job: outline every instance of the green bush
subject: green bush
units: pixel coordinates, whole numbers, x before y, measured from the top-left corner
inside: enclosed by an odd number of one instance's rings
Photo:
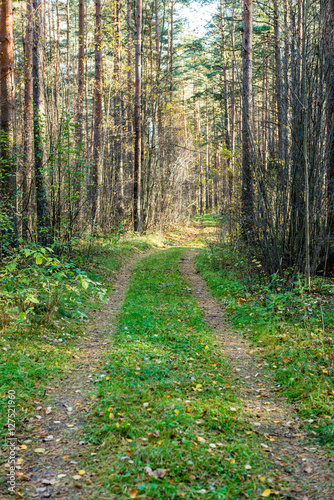
[[[92,280],[72,262],[67,262],[54,254],[52,248],[45,248],[31,242],[28,246],[15,250],[3,260],[0,270],[0,324],[2,328],[10,326],[20,327],[37,325],[41,324],[46,325],[51,321],[53,317],[59,315],[77,318],[86,316],[82,307],[82,300],[85,293],[97,295],[100,299],[104,298],[106,290],[100,283]]]

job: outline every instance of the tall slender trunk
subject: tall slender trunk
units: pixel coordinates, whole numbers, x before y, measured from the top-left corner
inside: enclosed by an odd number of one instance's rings
[[[223,0],[220,0],[220,17],[221,39],[222,47],[221,45],[222,57],[223,71],[224,101],[224,110],[223,117],[224,115],[225,140],[226,146],[229,152],[231,148],[230,139],[230,132],[229,113],[228,90],[227,72],[226,65],[225,43],[224,20],[224,5]],[[230,204],[232,200],[233,186],[233,174],[231,170],[231,162],[229,157],[227,161],[228,191]]]
[[[234,9],[232,12],[233,21],[232,22],[232,49],[233,53],[232,62],[231,88],[231,155],[232,153],[231,160],[232,188],[232,196],[231,198],[233,202],[234,188],[234,177],[235,157],[234,159],[235,151],[235,123],[236,119],[235,106],[235,66],[236,66],[234,54],[235,40],[235,32],[234,13]]]
[[[66,103],[67,113],[69,113],[70,93],[70,4],[69,0],[67,0],[66,7],[66,22],[67,26],[66,33],[66,58],[67,56],[66,65],[66,72],[67,94]]]
[[[132,24],[131,9],[131,0],[127,0],[127,63],[128,67],[127,76],[127,118],[128,148],[127,165],[130,178],[132,176],[131,172],[133,167],[132,162],[133,164],[133,114],[132,97],[133,93],[132,70],[132,41],[131,28]]]
[[[310,274],[311,270],[310,261],[310,200],[309,179],[310,169],[308,151],[308,118],[309,114],[308,110],[309,104],[309,100],[307,78],[307,27],[309,4],[309,0],[305,0],[303,7],[303,23],[302,46],[302,91],[303,115],[303,153],[305,168],[304,174],[305,178],[305,259],[305,277],[307,286],[310,288]]]
[[[99,178],[101,167],[102,134],[102,36],[101,13],[101,0],[95,0],[95,77],[94,100],[94,128],[93,151],[93,160],[91,170],[90,189],[91,215],[92,225],[94,226],[96,220],[99,195]]]
[[[209,174],[209,128],[208,107],[208,90],[206,87],[206,106],[205,110],[206,114],[205,131],[206,137],[205,135],[206,145],[206,152],[205,173],[205,206],[206,212],[209,208],[209,195],[208,191],[209,187],[208,188]]]
[[[33,27],[32,25],[33,19],[33,0],[27,0],[26,15],[26,33],[24,43],[24,54],[25,58],[24,71],[25,88],[24,91],[24,128],[25,132],[24,139],[23,162],[22,189],[22,234],[23,238],[27,238],[28,232],[28,223],[30,199],[31,181],[31,175],[33,148],[33,109],[32,105],[33,97],[32,64]]]
[[[327,183],[328,187],[328,234],[331,242],[333,245],[334,235],[334,56],[334,0],[330,0],[328,6],[329,11],[324,22],[324,35],[326,47],[327,79],[327,126],[328,148],[328,162],[327,175],[328,179]]]
[[[33,84],[33,110],[34,132],[34,151],[36,198],[37,221],[38,231],[38,241],[43,245],[49,244],[51,235],[50,223],[44,177],[44,168],[46,164],[45,131],[45,121],[44,70],[44,48],[43,37],[44,29],[43,6],[41,0],[33,0],[33,64],[32,68]]]
[[[170,21],[170,100],[172,100],[173,94],[173,77],[174,55],[174,0],[171,0]]]
[[[85,35],[84,31],[85,23],[85,9],[84,0],[79,0],[79,18],[78,49],[78,94],[77,98],[76,121],[77,128],[76,129],[75,139],[77,154],[75,178],[75,189],[76,211],[78,211],[80,207],[81,176],[81,172],[83,145],[83,110],[84,88],[84,73],[85,51]]]
[[[279,9],[278,0],[273,0],[274,14],[274,37],[275,59],[275,79],[277,110],[278,145],[278,156],[279,162],[278,175],[279,183],[284,182],[283,175],[283,167],[282,163],[284,158],[284,146],[285,142],[284,137],[285,130],[283,126],[284,124],[284,111],[282,95],[283,91],[282,73],[281,64],[280,36],[279,19]]]
[[[251,127],[253,120],[252,83],[252,36],[253,14],[253,5],[252,0],[243,0],[242,16],[243,20],[242,53],[242,140],[243,142],[242,155],[242,232],[246,239],[251,230],[251,226],[253,219],[253,194],[252,171],[252,155],[251,132]]]
[[[10,227],[7,231],[7,239],[12,245],[16,244],[17,237],[16,224],[16,167],[12,156],[13,140],[13,124],[15,104],[14,77],[14,49],[13,26],[13,11],[12,0],[2,0],[0,7],[0,39],[1,47],[0,56],[1,94],[0,109],[1,113],[0,132],[0,192],[2,196],[0,203],[0,209],[4,208],[10,219]]]
[[[142,41],[142,0],[137,0],[136,13],[136,40],[135,63],[135,108],[134,119],[135,141],[134,168],[134,188],[133,207],[134,231],[139,232],[141,231],[141,153],[142,155],[141,148],[141,63]]]

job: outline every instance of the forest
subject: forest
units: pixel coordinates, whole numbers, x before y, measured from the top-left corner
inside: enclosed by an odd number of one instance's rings
[[[0,460],[5,472],[0,479],[0,496],[104,499],[196,499],[205,496],[216,500],[269,497],[309,500],[333,500],[334,403],[334,0],[78,0],[1,0],[0,9],[0,421],[3,432]]]

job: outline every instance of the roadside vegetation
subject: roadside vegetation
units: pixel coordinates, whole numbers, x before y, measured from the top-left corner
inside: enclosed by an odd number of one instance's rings
[[[161,235],[134,236],[130,234],[122,237],[119,232],[115,232],[111,237],[95,238],[89,241],[81,241],[73,242],[70,254],[63,249],[45,248],[31,243],[13,251],[0,263],[0,398],[5,402],[8,396],[8,390],[18,388],[18,414],[30,417],[32,400],[38,400],[44,395],[47,385],[52,385],[52,379],[63,377],[76,361],[77,357],[78,342],[84,333],[87,320],[107,299],[112,287],[115,274],[122,264],[134,254],[162,244]],[[0,426],[5,423],[6,413],[2,412],[0,416]]]
[[[261,263],[256,259],[247,259],[244,254],[233,245],[224,240],[210,245],[197,258],[198,267],[214,296],[220,299],[233,326],[242,330],[243,334],[250,339],[254,346],[253,352],[274,373],[283,393],[296,405],[296,409],[314,434],[325,444],[334,449],[334,357],[333,353],[334,341],[334,286],[332,278],[314,277],[309,290],[305,284],[305,280],[301,277],[288,287],[276,274],[269,278],[262,270]]]

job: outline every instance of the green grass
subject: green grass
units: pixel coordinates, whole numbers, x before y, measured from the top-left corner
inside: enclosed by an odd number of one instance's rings
[[[334,317],[333,284],[315,278],[310,292],[297,284],[293,290],[287,292],[277,283],[268,284],[268,279],[259,277],[258,269],[261,265],[257,262],[249,263],[238,252],[227,245],[213,247],[202,253],[197,259],[198,269],[202,274],[213,294],[221,300],[234,327],[241,329],[245,336],[249,338],[254,346],[254,354],[261,358],[273,372],[285,395],[293,402],[303,418],[323,444],[334,447],[334,361],[333,357],[334,337]]]
[[[213,213],[211,214],[207,214],[199,215],[195,217],[195,221],[196,223],[201,222],[204,228],[205,227],[217,227],[217,223],[218,224],[221,217],[219,214],[215,214]]]
[[[0,340],[0,399],[3,410],[0,414],[0,427],[7,423],[6,407],[8,399],[8,390],[16,389],[17,426],[20,427],[20,420],[25,417],[30,417],[35,407],[33,401],[42,401],[47,387],[52,385],[55,380],[62,379],[76,362],[76,357],[77,346],[84,331],[85,319],[89,317],[90,312],[101,307],[101,301],[89,287],[86,291],[81,286],[79,300],[72,307],[70,302],[72,290],[66,290],[66,282],[62,291],[62,300],[46,325],[43,321],[28,325],[15,321],[19,316],[19,310],[13,317],[13,323],[2,325]],[[100,282],[109,293],[113,282],[112,279],[121,265],[135,253],[146,251],[151,248],[161,245],[159,235],[152,235],[140,236],[128,235],[115,244],[109,242],[97,241],[91,247],[87,258],[87,252],[88,244],[81,242],[74,255],[74,262],[83,269],[92,280]],[[38,266],[30,272],[38,272]],[[81,314],[77,315],[80,308]],[[1,438],[5,439],[5,433]]]
[[[258,437],[252,431],[239,401],[237,383],[231,377],[228,366],[222,357],[220,348],[180,273],[178,263],[184,249],[170,249],[145,258],[136,267],[113,341],[112,347],[106,355],[105,363],[97,377],[96,389],[91,399],[97,402],[88,418],[83,434],[91,445],[90,450],[94,456],[81,459],[82,467],[94,475],[93,486],[85,486],[86,498],[130,498],[130,492],[143,499],[170,499],[177,498],[198,499],[204,492],[207,499],[255,498],[267,487],[257,479],[259,473],[265,474],[267,479],[275,474],[263,465]],[[146,471],[164,469],[166,475],[162,478],[151,477]]]

